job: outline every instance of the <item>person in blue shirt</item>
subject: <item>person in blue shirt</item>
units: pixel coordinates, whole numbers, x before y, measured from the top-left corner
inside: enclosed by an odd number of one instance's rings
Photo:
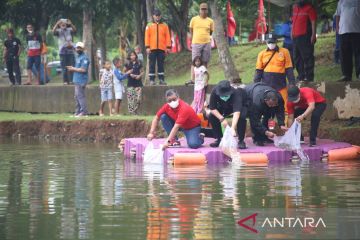
[[[78,55],[76,59],[75,66],[75,67],[71,66],[67,66],[67,69],[72,72],[73,72],[73,82],[75,86],[75,98],[76,104],[75,117],[78,117],[87,116],[88,113],[87,108],[85,93],[86,86],[88,81],[88,69],[90,62],[90,61],[88,57],[84,52],[84,43],[82,42],[77,42],[76,45],[76,51]]]
[[[122,73],[120,69],[122,65],[122,62],[120,58],[119,57],[115,57],[113,60],[114,70],[113,69],[114,78],[114,82],[115,102],[115,114],[119,114],[120,112],[120,108],[123,95],[125,92],[125,88],[123,83],[124,81],[128,76],[128,75],[132,73],[132,70],[127,71],[125,74]]]
[[[293,63],[293,43],[291,37],[291,31],[292,25],[291,18],[290,16],[290,20],[286,21],[285,23],[281,24],[281,29],[280,27],[279,35],[283,36],[284,38],[283,47],[289,50],[292,61]]]

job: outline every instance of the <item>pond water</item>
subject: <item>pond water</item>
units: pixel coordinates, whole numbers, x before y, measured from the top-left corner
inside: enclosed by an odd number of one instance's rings
[[[256,235],[240,226],[237,221],[253,212],[272,210],[279,211],[295,209],[324,209],[336,210],[335,216],[345,209],[355,212],[360,208],[360,161],[355,161],[331,163],[293,164],[262,166],[243,166],[223,165],[177,168],[171,166],[143,165],[130,160],[124,160],[121,153],[112,145],[78,144],[53,144],[41,142],[16,142],[8,140],[0,140],[0,239],[152,239],[242,239],[285,238],[289,239],[301,236],[296,234],[268,234]],[[329,218],[326,226],[337,225],[325,239],[330,237],[339,238],[340,223],[330,224]],[[353,216],[348,218],[357,222],[359,217]],[[251,221],[245,225],[256,228]],[[360,228],[355,227],[354,232],[359,234]],[[311,233],[306,232],[312,240]]]

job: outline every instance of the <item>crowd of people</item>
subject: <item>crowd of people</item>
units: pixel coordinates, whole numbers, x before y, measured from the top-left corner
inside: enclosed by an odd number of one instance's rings
[[[310,145],[315,145],[320,118],[326,107],[325,99],[316,91],[306,87],[299,88],[296,84],[314,81],[314,45],[316,41],[316,24],[317,14],[314,7],[305,0],[299,0],[294,4],[291,17],[282,31],[285,38],[284,47],[278,46],[276,36],[271,33],[266,35],[266,48],[258,54],[253,84],[248,85],[244,89],[231,86],[229,81],[220,81],[211,93],[209,102],[206,101],[206,92],[209,79],[209,75],[207,67],[211,57],[211,36],[214,31],[214,22],[208,15],[208,3],[200,3],[199,15],[192,18],[189,24],[192,57],[191,78],[185,85],[194,84],[194,101],[189,105],[181,100],[175,90],[167,90],[166,95],[167,103],[158,112],[154,120],[148,139],[153,138],[156,125],[160,120],[169,136],[164,146],[179,145],[176,133],[180,130],[184,131],[189,147],[198,148],[203,142],[203,134],[200,134],[200,121],[197,116],[203,114],[212,127],[212,136],[217,140],[210,145],[217,148],[222,138],[221,124],[225,128],[228,124],[226,117],[233,116],[231,127],[232,133],[239,138],[239,149],[247,148],[244,140],[247,116],[249,117],[254,143],[259,146],[271,141],[274,135],[267,125],[276,117],[279,126],[285,132],[294,120],[301,121],[311,115]],[[104,116],[104,106],[108,103],[110,115],[119,113],[122,100],[126,91],[129,114],[137,114],[141,102],[143,83],[143,57],[140,50],[137,46],[135,51],[130,52],[125,65],[118,56],[111,62],[107,60],[100,71],[100,88],[101,100],[99,115]],[[73,43],[73,35],[77,30],[69,19],[60,19],[51,30],[58,39],[60,60],[63,72],[64,85],[75,84],[76,117],[87,116],[85,91],[88,80],[89,57],[84,53],[85,47],[83,42]],[[335,16],[336,22],[335,27],[339,38],[340,60],[343,76],[339,81],[351,81],[353,65],[355,66],[356,77],[360,78],[360,0],[339,0]],[[164,61],[171,48],[171,43],[169,27],[162,19],[160,10],[154,9],[152,17],[153,21],[146,26],[144,43],[148,56],[150,85],[156,85],[156,73],[160,85],[166,85]],[[32,85],[32,70],[34,67],[37,73],[41,72],[42,53],[45,46],[40,36],[29,23],[26,28],[28,81],[24,84]],[[8,29],[8,38],[5,42],[4,60],[7,65],[10,82],[14,84],[21,84],[21,77],[19,65],[19,56],[21,52],[21,41],[15,37],[13,29]],[[40,84],[40,74],[35,74],[37,84]],[[115,107],[113,108],[113,91],[115,95]],[[294,65],[297,73],[297,79],[294,73]],[[126,89],[124,82],[127,78]]]

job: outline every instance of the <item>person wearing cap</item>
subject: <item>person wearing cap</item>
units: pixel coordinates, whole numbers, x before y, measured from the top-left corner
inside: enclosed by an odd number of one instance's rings
[[[195,149],[200,147],[204,141],[204,135],[200,133],[201,129],[199,117],[196,114],[192,107],[182,100],[176,90],[170,89],[165,92],[165,97],[167,102],[159,109],[154,118],[151,125],[151,128],[148,135],[147,134],[147,138],[150,142],[155,136],[155,130],[160,120],[164,129],[168,135],[163,145],[163,149],[170,147],[180,147],[180,143],[177,138],[178,131],[182,131],[186,137],[187,145],[191,148]]]
[[[170,33],[167,23],[162,22],[160,9],[155,9],[153,13],[153,22],[149,23],[148,24],[145,30],[145,43],[146,51],[149,57],[149,73],[150,85],[155,85],[155,67],[157,62],[157,72],[159,80],[159,85],[166,85],[165,81],[164,70],[164,64],[165,56],[169,53],[171,49],[171,44]]]
[[[298,88],[297,86],[289,86],[288,91],[288,121],[287,126],[290,127],[295,119],[299,122],[301,122],[305,119],[311,115],[310,140],[309,146],[316,146],[316,138],[321,116],[326,108],[326,99],[317,91],[311,88],[307,87]],[[303,137],[301,134],[301,139],[303,142]]]
[[[73,42],[73,35],[76,31],[76,28],[69,19],[61,19],[57,21],[52,30],[54,35],[57,36],[58,40],[59,52],[61,67],[62,67],[63,81],[64,85],[66,85],[72,83],[72,73],[67,70],[66,66],[74,66],[75,62],[75,58]]]
[[[282,97],[276,90],[265,84],[260,82],[261,83],[254,83],[246,86],[245,89],[248,99],[248,115],[250,120],[250,124],[253,135],[253,141],[255,145],[260,146],[264,146],[265,143],[273,143],[272,139],[275,135],[269,128],[269,120],[272,121],[274,117],[276,117],[278,125],[284,132],[288,129],[285,126],[284,101]]]
[[[9,77],[9,79],[12,85],[21,85],[21,73],[19,63],[19,58],[21,51],[21,43],[19,39],[14,36],[14,32],[13,29],[9,28],[8,30],[7,28],[7,38],[4,43],[4,45],[3,60],[6,65]],[[16,81],[14,75],[14,71],[16,75]]]
[[[210,98],[209,106],[210,110],[209,121],[212,126],[213,135],[217,140],[209,145],[212,147],[218,147],[220,143],[223,136],[221,125],[225,128],[229,125],[226,119],[227,116],[233,115],[231,129],[233,136],[238,136],[238,148],[245,149],[246,147],[244,140],[246,128],[246,114],[247,110],[246,105],[246,94],[244,90],[240,88],[235,89],[230,85],[230,81],[224,80],[218,83],[212,91]]]
[[[214,21],[208,17],[208,7],[207,3],[200,3],[200,11],[199,15],[192,18],[189,25],[189,29],[191,36],[191,40],[192,62],[194,61],[195,57],[200,56],[205,67],[207,67],[208,62],[210,61],[211,53],[211,36],[214,31]],[[194,78],[195,80],[194,71],[194,67],[191,63],[191,80],[185,83],[186,85],[190,84],[194,84]]]
[[[314,52],[314,45],[316,42],[316,25],[317,13],[314,7],[306,0],[297,0],[297,3],[294,5],[292,15],[292,28],[291,35],[293,42],[293,54],[294,62],[298,75],[298,81],[310,82],[314,81],[314,67],[315,63]]]
[[[83,42],[77,42],[76,45],[76,51],[78,55],[75,62],[75,67],[71,66],[67,66],[67,70],[71,72],[73,72],[73,82],[75,86],[75,102],[76,104],[75,117],[87,116],[88,112],[87,111],[87,106],[86,102],[85,91],[88,80],[88,69],[90,62],[88,56],[84,53],[84,49],[85,47]]]
[[[280,93],[286,103],[287,99],[287,81],[291,84],[295,84],[295,78],[290,54],[288,49],[277,46],[277,40],[274,34],[271,33],[266,35],[266,40],[267,48],[259,53],[257,58],[256,69],[254,78],[254,82],[262,82],[266,84],[274,89]]]

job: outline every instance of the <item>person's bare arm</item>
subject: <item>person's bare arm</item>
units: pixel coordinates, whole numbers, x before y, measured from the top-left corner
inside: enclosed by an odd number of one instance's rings
[[[155,131],[159,121],[159,119],[157,115],[155,115],[152,121],[151,127],[149,132],[147,136],[147,138],[150,142],[154,137],[155,135]]]
[[[312,32],[311,41],[312,44],[315,44],[316,40],[316,21],[314,20],[315,21],[311,21]]]
[[[57,28],[58,28],[59,24],[60,24],[61,20],[58,20],[54,26],[52,30],[53,33],[55,33]]]
[[[311,104],[310,102],[308,107],[303,114],[297,117],[296,120],[300,122],[307,117],[314,111],[315,107],[315,102],[312,102]]]

